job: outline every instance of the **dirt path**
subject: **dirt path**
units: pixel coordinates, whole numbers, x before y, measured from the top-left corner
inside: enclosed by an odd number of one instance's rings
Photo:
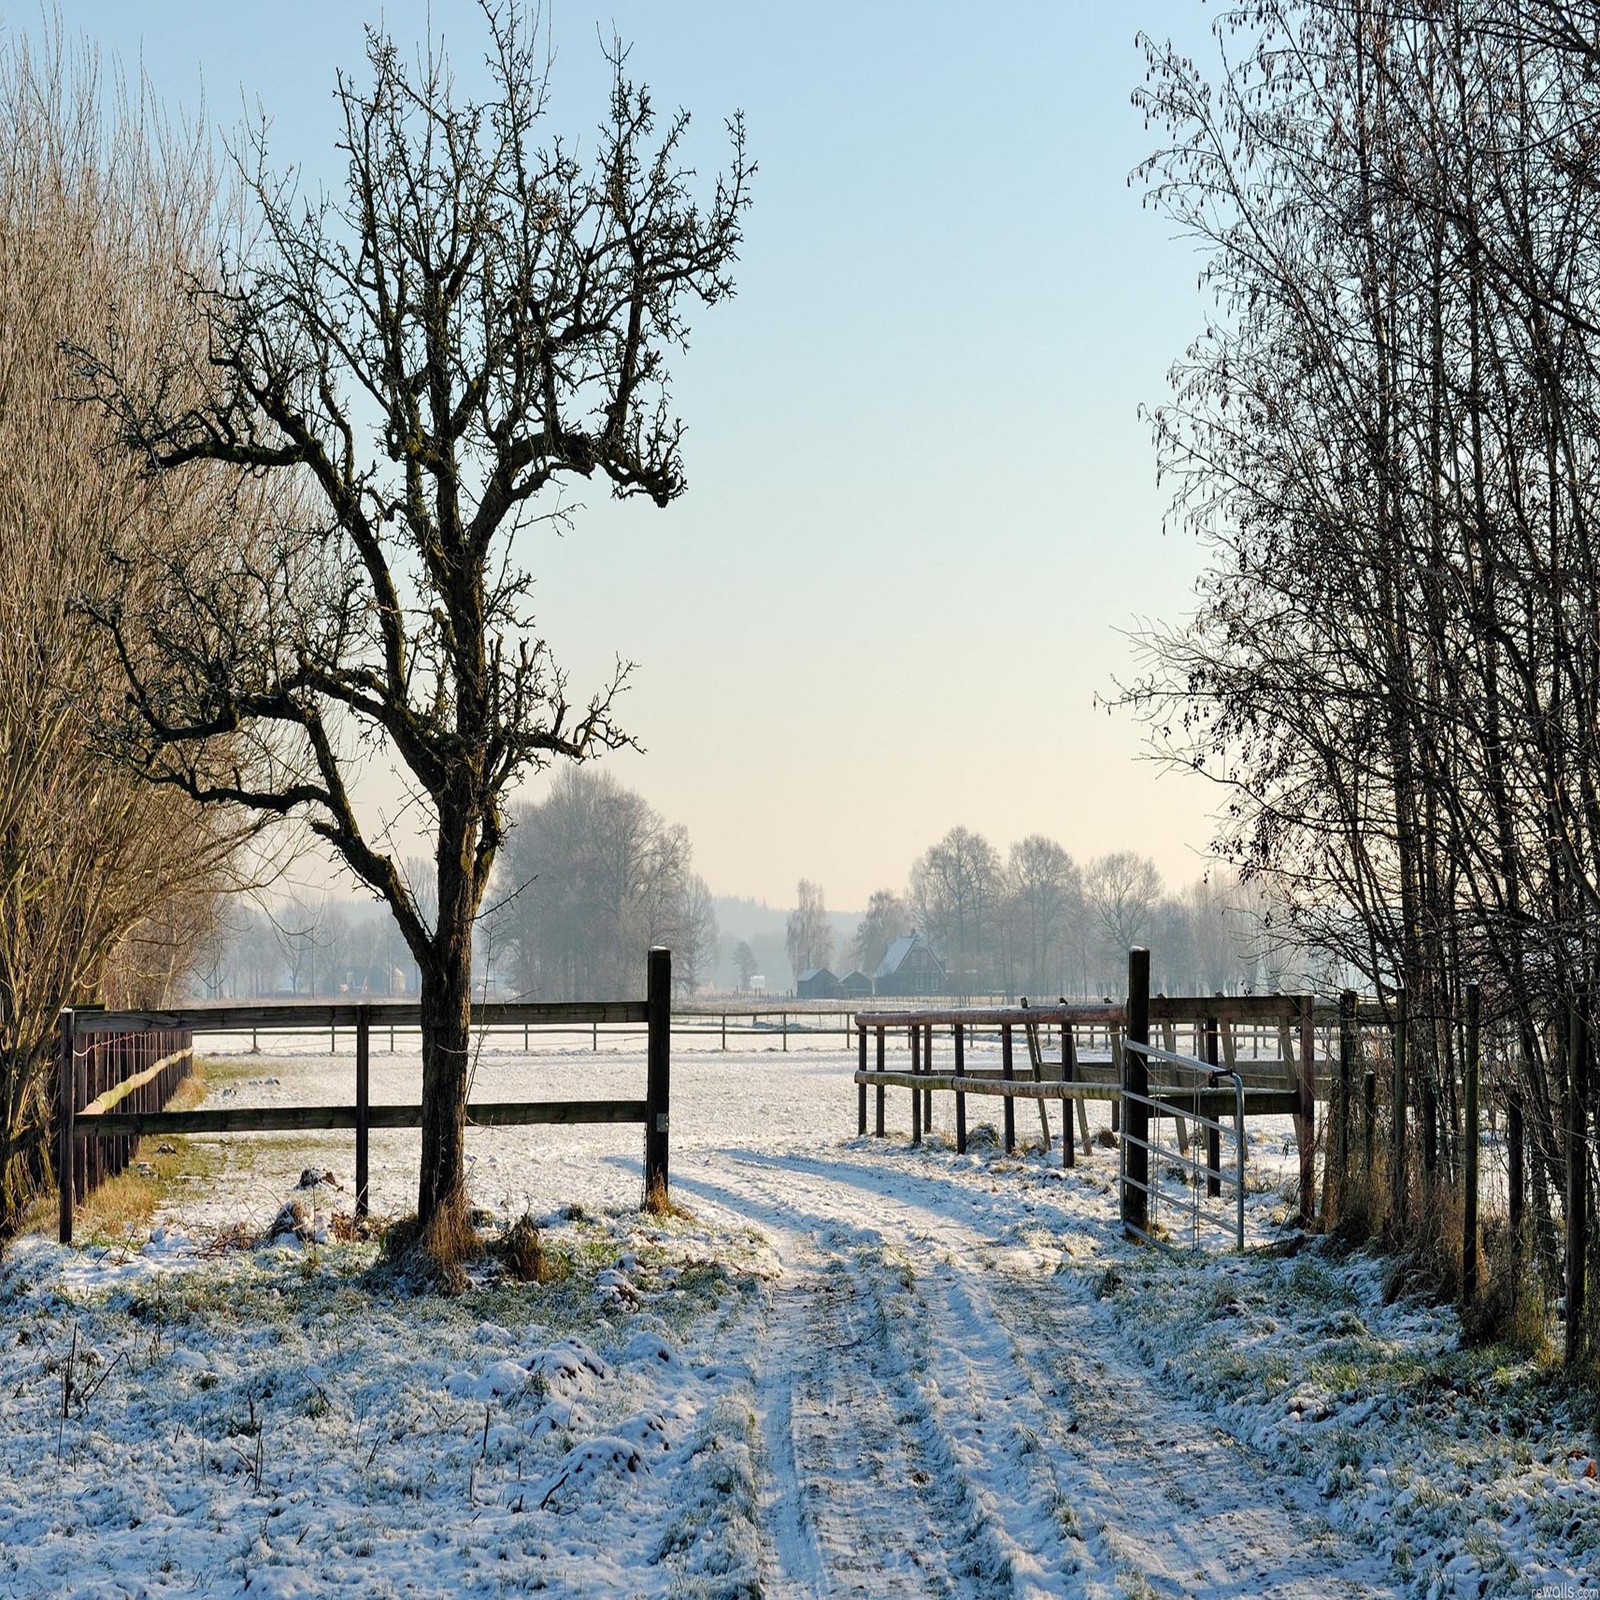
[[[1362,1597],[1395,1593],[1388,1574],[1329,1529],[1310,1484],[1271,1471],[1185,1400],[1165,1390],[1094,1296],[1090,1269],[1058,1265],[1057,1253],[1037,1241],[1059,1238],[1072,1213],[1041,1206],[1037,1230],[1017,1229],[1015,1205],[988,1204],[984,1189],[843,1156],[812,1159],[719,1154],[679,1184],[767,1231],[785,1267],[759,1344],[758,1409],[767,1461],[763,1507],[770,1593],[783,1597],[847,1595],[1215,1597]]]

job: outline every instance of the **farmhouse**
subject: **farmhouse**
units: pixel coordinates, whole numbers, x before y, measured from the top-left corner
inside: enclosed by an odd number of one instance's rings
[[[930,944],[919,933],[912,933],[897,940],[890,946],[874,975],[873,984],[877,996],[903,996],[941,994],[946,991],[946,975],[943,962]]]
[[[859,969],[854,969],[839,980],[839,991],[842,998],[853,1000],[870,997],[873,993],[873,986],[871,978]]]

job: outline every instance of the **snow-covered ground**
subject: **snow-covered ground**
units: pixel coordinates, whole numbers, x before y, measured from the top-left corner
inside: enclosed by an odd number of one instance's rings
[[[1057,1154],[1006,1157],[982,1137],[960,1158],[946,1140],[856,1140],[852,1057],[832,1041],[788,1050],[674,1050],[673,1192],[692,1217],[641,1217],[638,1128],[499,1129],[472,1135],[474,1201],[505,1219],[530,1209],[564,1275],[540,1287],[496,1278],[486,1266],[458,1298],[404,1295],[362,1243],[215,1252],[207,1244],[227,1225],[265,1226],[306,1166],[350,1177],[348,1136],[229,1139],[224,1167],[183,1188],[153,1236],[71,1249],[27,1238],[0,1268],[0,1596],[517,1594],[687,1596],[1600,1595],[1600,1497],[1589,1418],[1528,1363],[1459,1350],[1453,1314],[1405,1301],[1384,1308],[1372,1258],[1306,1250],[1202,1257],[1131,1249],[1117,1237],[1114,1151],[1102,1149],[1064,1173]],[[485,1050],[474,1091],[481,1098],[638,1096],[642,1057],[603,1050]],[[347,1100],[350,1059],[305,1051],[230,1058],[212,1077],[214,1099]],[[1269,1126],[1252,1143],[1251,1240],[1282,1237],[1285,1139]],[[374,1207],[399,1213],[409,1201],[415,1134],[373,1137]],[[373,1056],[374,1102],[415,1093],[415,1058]],[[904,1091],[890,1094],[891,1127],[907,1123]],[[326,1210],[348,1197],[325,1186],[310,1192]]]

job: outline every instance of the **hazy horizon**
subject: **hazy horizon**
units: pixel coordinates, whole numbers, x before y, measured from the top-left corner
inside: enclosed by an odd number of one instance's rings
[[[553,129],[586,133],[601,113],[605,67],[595,28],[632,42],[630,66],[665,110],[683,104],[696,116],[690,152],[706,175],[725,159],[722,117],[742,107],[759,170],[734,300],[693,317],[691,349],[674,359],[676,407],[686,423],[687,494],[669,510],[610,502],[591,484],[569,535],[531,529],[517,552],[538,578],[539,623],[581,698],[620,656],[639,663],[624,722],[648,751],[606,758],[610,770],[693,836],[697,867],[717,893],[790,904],[800,876],[821,882],[832,905],[861,905],[953,825],[972,827],[1000,846],[1044,832],[1079,858],[1127,848],[1149,855],[1175,885],[1203,873],[1211,797],[1205,780],[1158,775],[1130,718],[1095,704],[1133,664],[1125,633],[1141,617],[1177,618],[1201,561],[1187,537],[1164,536],[1153,454],[1137,408],[1164,398],[1164,373],[1204,320],[1193,259],[1142,206],[1126,176],[1151,143],[1128,96],[1144,74],[1134,26],[1204,42],[1208,10],[1175,0],[1113,10],[1018,4],[974,16],[953,5],[744,13],[705,3],[664,9],[626,0],[556,7]],[[210,12],[201,27],[178,15],[87,0],[61,16],[151,83],[173,116],[207,118],[229,131],[259,98],[279,165],[301,164],[304,189],[335,184],[333,70],[362,68],[360,14],[304,3]],[[436,0],[430,12],[469,88],[483,48],[474,6]],[[402,2],[381,13],[403,47],[425,37],[429,6]],[[382,773],[368,772],[362,798],[392,815],[400,794]],[[308,856],[290,880],[313,886],[326,875]],[[38,18],[11,26],[37,38]]]

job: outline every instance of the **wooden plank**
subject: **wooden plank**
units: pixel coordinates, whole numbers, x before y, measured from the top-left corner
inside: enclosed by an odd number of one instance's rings
[[[88,1105],[78,1110],[76,1114],[79,1118],[97,1116],[111,1111],[126,1098],[154,1080],[171,1065],[192,1051],[182,1050],[163,1057],[153,1065],[127,1078],[120,1084],[101,1093]]]
[[[1122,1091],[1115,1084],[1047,1080],[1037,1084],[1027,1079],[1008,1080],[944,1074],[933,1077],[892,1071],[859,1073],[854,1077],[874,1085],[951,1091],[1011,1099],[1116,1101]],[[1185,1090],[1167,1100],[1159,1090],[1150,1097],[1162,1108],[1159,1114],[1231,1116],[1236,1104],[1234,1090],[1230,1085],[1213,1089]],[[1300,1106],[1297,1092],[1280,1089],[1244,1090],[1245,1116],[1292,1116]]]
[[[954,1025],[997,1027],[1033,1020],[1054,1024],[1078,1022],[1085,1024],[1121,1024],[1123,1009],[1119,1004],[1096,1003],[1022,1007],[935,1007],[889,1011],[864,1010],[856,1013],[856,1023],[872,1027],[904,1028],[919,1024]]]
[[[212,1033],[353,1027],[363,1006],[377,1024],[398,1027],[420,1027],[421,1009],[418,1003],[393,1001],[304,1003],[204,1004],[177,1009],[78,1013],[78,1035],[150,1032],[163,1029],[180,1029],[198,1033]],[[647,1024],[647,1001],[605,1001],[601,1002],[491,1002],[472,1005],[474,1027],[580,1024]]]
[[[76,1129],[80,1137],[107,1138],[123,1135],[355,1130],[358,1112],[352,1104],[308,1107],[213,1107],[181,1112],[107,1113]],[[582,1100],[576,1101],[496,1102],[471,1105],[467,1108],[468,1126],[559,1125],[646,1122],[648,1111],[647,1101]],[[422,1124],[419,1106],[373,1105],[368,1110],[368,1127],[383,1129],[417,1128]]]

